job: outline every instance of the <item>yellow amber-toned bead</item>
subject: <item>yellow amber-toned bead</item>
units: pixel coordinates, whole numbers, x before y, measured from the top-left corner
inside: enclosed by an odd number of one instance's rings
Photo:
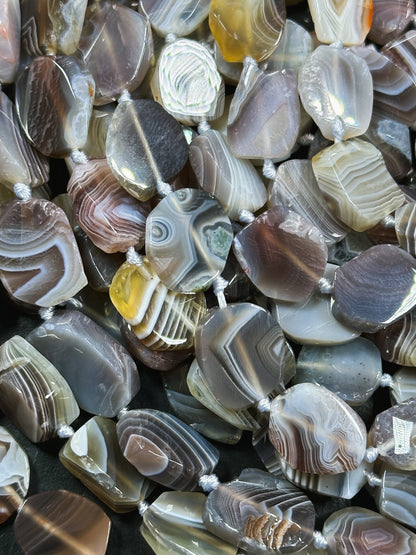
[[[258,61],[262,61],[271,55],[279,41],[284,27],[286,16],[285,2],[281,0],[230,0],[226,2],[222,0],[212,0],[210,7],[209,20],[210,28],[219,46],[224,59],[229,62],[242,62],[246,56],[250,56]]]

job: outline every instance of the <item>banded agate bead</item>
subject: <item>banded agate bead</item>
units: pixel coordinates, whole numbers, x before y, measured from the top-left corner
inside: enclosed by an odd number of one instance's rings
[[[400,367],[393,375],[393,383],[390,390],[391,404],[400,403],[413,397],[416,397],[416,373],[413,367]]]
[[[18,509],[27,493],[29,485],[30,468],[28,458],[25,452],[10,433],[2,425],[0,428],[0,474],[1,478],[0,487],[0,524],[4,522]]]
[[[154,30],[160,35],[165,36],[171,33],[180,36],[186,36],[193,32],[202,22],[208,16],[210,0],[141,0],[139,8],[149,20]]]
[[[384,463],[378,471],[378,475],[380,482],[377,486],[374,496],[379,512],[386,517],[390,518],[412,528],[416,528],[416,473],[413,471],[398,470]]]
[[[0,83],[4,84],[14,82],[18,67],[20,56],[20,43],[21,15],[20,11],[19,0],[1,0],[0,5],[2,32],[0,36]]]
[[[384,0],[373,0],[373,17],[370,30],[368,36],[369,40],[373,41],[379,44],[385,44],[390,41],[399,37],[411,22],[415,11],[415,5],[414,0],[398,0],[391,2]]]
[[[377,332],[374,340],[379,349],[384,360],[397,364],[407,366],[416,366],[416,312],[413,310],[407,314],[407,315]]]

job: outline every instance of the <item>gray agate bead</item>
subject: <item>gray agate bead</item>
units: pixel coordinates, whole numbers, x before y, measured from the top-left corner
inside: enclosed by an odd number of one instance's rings
[[[0,523],[5,522],[20,505],[27,493],[29,485],[30,468],[28,458],[25,452],[10,433],[4,427],[0,427],[0,474],[1,478],[0,485]]]

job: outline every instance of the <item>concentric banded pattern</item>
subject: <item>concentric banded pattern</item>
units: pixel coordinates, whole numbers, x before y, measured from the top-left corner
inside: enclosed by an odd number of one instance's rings
[[[21,20],[19,0],[3,0],[1,4],[1,22],[3,31],[0,36],[0,83],[10,83],[14,81],[19,62],[20,54],[20,34]]]
[[[368,36],[369,40],[373,41],[379,44],[384,44],[400,36],[410,23],[415,11],[415,5],[414,0],[397,0],[393,3],[388,0],[373,0],[373,17],[370,30]]]
[[[129,411],[121,416],[117,424],[117,432],[119,443],[125,457],[142,474],[163,485],[176,490],[195,490],[198,486],[199,477],[211,474],[218,461],[219,455],[218,450],[190,427],[172,415],[151,409]]]
[[[47,200],[33,199],[25,202],[14,200],[0,206],[0,274],[1,280],[7,291],[18,300],[43,307],[53,306],[68,300],[87,284],[80,256],[71,227],[63,211]]]
[[[209,20],[210,29],[216,40],[226,61],[231,62],[242,62],[247,55],[259,61],[266,59],[273,52],[279,41],[286,21],[286,9],[284,0],[233,0],[225,2],[221,0],[213,0],[210,5]]]
[[[261,484],[236,480],[225,484],[220,484],[218,488],[211,492],[208,497],[203,517],[205,525],[211,532],[229,542],[252,553],[271,553],[291,551],[298,551],[311,542],[315,519],[315,510],[310,500],[300,491],[292,487],[288,489],[282,488],[268,488]]]
[[[271,404],[269,430],[269,437],[272,444],[289,465],[295,469],[314,474],[336,474],[355,469],[362,461],[366,450],[367,432],[363,422],[356,412],[336,395],[320,385],[306,383],[293,386],[284,393],[275,398]]]
[[[404,317],[379,331],[375,337],[375,341],[380,350],[383,359],[396,364],[415,367],[416,365],[416,313],[413,310]]]
[[[255,213],[265,204],[267,195],[265,186],[251,162],[237,158],[232,153],[226,141],[220,132],[210,129],[194,139],[190,146],[189,156],[190,162],[200,185],[203,190],[214,195],[220,203],[231,219],[239,219],[240,210],[244,209]]]
[[[180,39],[164,47],[160,56],[152,81],[152,90],[155,100],[159,101],[167,111],[179,121],[185,124],[192,125],[200,121],[215,119],[222,115],[224,107],[224,86],[222,78],[217,69],[214,58],[204,46],[195,41],[186,39]]]
[[[197,28],[202,21],[208,16],[210,0],[141,0],[140,7],[149,19],[152,26],[160,35],[164,36],[170,33],[173,33],[179,36],[184,36],[188,35]]]
[[[64,424],[70,424],[79,416],[79,409],[74,397],[67,383],[52,364],[24,339],[19,336],[15,336],[3,344],[0,348],[0,401],[3,413],[32,441],[37,442],[46,441],[55,436],[57,427]]]
[[[312,162],[313,170],[319,186],[331,210],[337,218],[356,231],[364,231],[376,225],[380,220],[403,204],[405,199],[403,194],[388,172],[380,151],[370,143],[357,138],[346,141],[342,141],[328,147],[313,157]]]
[[[293,376],[295,367],[293,354],[284,337],[281,328],[267,311],[251,303],[228,304],[225,308],[211,308],[198,325],[195,337],[195,347],[196,355],[202,374],[215,397],[228,409],[239,409],[247,407],[264,398],[274,390],[279,391],[284,390],[285,373]]]
[[[401,247],[414,256],[416,256],[416,202],[408,202],[408,203],[398,208],[395,213],[395,222],[394,222],[397,238]]]
[[[416,260],[408,253],[393,245],[376,245],[363,252],[337,269],[335,275],[333,296],[334,300],[333,311],[334,316],[346,326],[359,331],[373,333],[400,319],[416,306]]]
[[[324,522],[323,533],[328,542],[328,553],[333,554],[339,554],[362,553],[366,555],[412,555],[416,549],[416,535],[402,526],[375,512],[361,507],[349,507],[335,512]]]
[[[171,291],[163,284],[155,273],[147,259],[143,259],[142,265],[123,264],[114,276],[110,289],[110,297],[114,305],[126,321],[132,325],[132,329],[143,345],[154,350],[162,350],[187,349],[193,346],[195,330],[198,323],[206,311],[205,295],[201,292],[190,294],[178,293]]]
[[[334,42],[339,41],[346,45],[359,45],[363,43],[370,29],[373,13],[373,0],[361,0],[357,2],[351,2],[347,0],[308,0],[309,7],[313,21],[316,34],[319,42],[330,44]]]
[[[382,481],[376,492],[375,498],[379,512],[385,516],[416,529],[416,515],[415,511],[416,501],[416,476],[415,472],[399,470],[394,469],[388,465],[383,465],[379,474]]]
[[[107,253],[127,251],[129,247],[135,246],[138,250],[142,248],[144,243],[146,218],[151,208],[149,202],[141,202],[131,196],[119,183],[111,171],[106,160],[93,160],[76,166],[70,178],[68,185],[68,193],[73,200],[75,216],[81,227],[97,247]]]
[[[233,237],[232,227],[230,221],[218,202],[207,193],[193,189],[181,189],[171,193],[160,202],[148,216],[146,227],[146,254],[154,270],[164,284],[174,291],[186,293],[207,289],[224,268]]]
[[[30,470],[28,457],[25,452],[9,432],[4,427],[0,427],[0,474],[1,478],[0,487],[0,524],[8,519],[18,507],[19,503],[15,494],[23,500],[27,493],[29,485]]]

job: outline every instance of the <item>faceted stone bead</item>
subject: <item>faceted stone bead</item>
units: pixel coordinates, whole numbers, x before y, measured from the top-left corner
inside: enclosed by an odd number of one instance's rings
[[[373,13],[373,0],[362,0],[351,2],[338,2],[335,0],[308,0],[309,9],[313,20],[315,32],[319,42],[330,44],[336,41],[340,41],[346,45],[359,45],[363,43],[370,29]]]
[[[415,80],[416,78],[416,61],[415,57],[416,51],[416,31],[413,29],[402,35],[388,43],[381,49],[381,53],[386,56],[396,65],[402,68]],[[412,17],[414,10],[412,10]]]
[[[112,112],[108,112],[101,110],[93,109],[91,115],[88,132],[88,137],[83,149],[88,158],[92,159],[105,158],[106,156],[106,143],[108,128],[112,118]]]
[[[196,326],[206,311],[206,303],[204,294],[200,292],[192,294],[177,293],[169,290],[158,278],[148,260],[144,258],[141,264],[131,264],[127,262],[122,265],[114,277],[110,289],[110,297],[114,305],[126,321],[132,325],[132,329],[143,345],[154,350],[163,350],[188,349],[193,346]]]
[[[337,143],[328,147],[313,157],[312,162],[313,170],[319,186],[330,208],[335,216],[355,231],[365,231],[373,226],[404,203],[404,195],[387,170],[380,151],[370,143],[355,138]]]
[[[152,485],[150,481],[140,475],[136,470],[124,457],[118,444],[115,422],[110,419],[97,416],[87,421],[66,443],[60,451],[59,456],[61,463],[102,501],[115,512],[122,513],[137,509],[138,504],[145,499],[152,489]]]
[[[185,363],[172,371],[163,373],[162,380],[168,401],[173,413],[199,433],[210,439],[228,444],[235,444],[241,439],[242,431],[229,424],[208,409],[195,398],[191,394],[186,380],[188,371],[189,363]]]
[[[132,9],[109,2],[105,2],[98,5],[91,4],[86,15],[82,34],[79,45],[82,57],[96,84],[94,104],[106,104],[118,98],[123,91],[133,91],[143,80],[149,67],[151,58],[153,54],[153,44],[150,25],[146,18]]]
[[[233,155],[227,142],[220,132],[210,129],[195,138],[190,145],[189,159],[200,186],[203,190],[215,196],[231,219],[238,220],[240,211],[245,209],[255,213],[265,204],[267,197],[266,189],[262,180],[250,161],[237,158]]]
[[[102,509],[87,498],[65,490],[52,490],[34,495],[25,501],[14,523],[14,532],[17,542],[27,555],[37,555],[48,553],[58,553],[62,555],[83,555],[87,553],[94,553],[94,555],[105,555],[111,525],[111,521]]]
[[[393,374],[393,383],[390,390],[390,395],[392,403],[400,403],[412,397],[416,397],[416,372],[414,367],[402,367]]]
[[[67,190],[74,203],[74,213],[79,224],[96,246],[105,252],[110,253],[127,251],[129,247],[135,247],[139,250],[143,247],[144,243],[146,219],[151,209],[150,202],[141,202],[134,198],[122,187],[114,176],[106,160],[92,160],[76,166],[69,180]]]
[[[66,310],[57,313],[27,335],[27,340],[46,357],[59,371],[68,382],[80,407],[90,413],[110,417],[116,416],[121,409],[126,407],[139,390],[140,382],[136,366],[126,349],[91,319],[78,311]]]
[[[279,205],[272,207],[264,212],[235,236],[233,246],[235,256],[250,279],[259,290],[268,297],[285,301],[298,302],[305,300],[309,296],[324,273],[327,255],[327,249],[324,238],[319,231],[300,215]]]
[[[38,150],[46,156],[65,157],[73,150],[82,148],[87,140],[89,122],[94,94],[94,81],[81,62],[74,57],[56,56],[58,57],[45,56],[34,59],[30,64],[20,75],[16,83],[16,106],[20,122],[28,138]]]
[[[146,227],[146,254],[154,270],[164,284],[171,290],[183,293],[189,293],[207,289],[224,268],[233,237],[231,223],[221,206],[211,195],[202,191],[191,189],[180,189],[163,198],[148,216]]]
[[[346,343],[357,337],[359,333],[343,325],[335,319],[332,313],[331,295],[322,293],[317,289],[304,301],[297,303],[287,303],[279,301],[272,304],[272,313],[278,322],[286,336],[300,344],[305,345],[334,345]],[[335,271],[337,266],[328,263],[323,277],[332,282]]]
[[[360,491],[367,481],[367,475],[372,471],[372,465],[364,461],[356,468],[350,471],[336,474],[313,474],[294,469],[281,457],[279,457],[280,467],[285,477],[298,487],[321,495],[345,499],[352,499]]]
[[[172,415],[151,409],[129,411],[122,415],[117,424],[117,432],[119,443],[125,457],[143,475],[174,490],[193,490],[197,488],[200,477],[204,475],[211,474],[218,461],[219,455],[218,450],[189,426]]]
[[[400,246],[412,255],[416,257],[416,202],[413,201],[405,204],[397,209],[394,216],[394,226],[398,241]]]
[[[319,46],[306,60],[299,72],[299,92],[304,108],[312,117],[322,133],[328,140],[337,140],[346,139],[361,135],[367,130],[371,118],[373,97],[371,73],[365,61],[351,51],[343,49],[341,43],[329,46]]]
[[[3,84],[13,82],[15,78],[18,67],[20,55],[20,36],[21,18],[19,0],[1,0],[0,5],[1,20],[2,30],[0,38],[0,82]]]
[[[25,452],[10,433],[2,425],[0,428],[0,474],[1,478],[0,485],[0,524],[4,522],[18,509],[27,493],[29,485],[30,469],[28,457]]]
[[[270,56],[280,40],[285,23],[286,17],[285,3],[281,0],[252,0],[248,1],[236,0],[225,3],[221,0],[213,0],[210,5],[209,20],[210,29],[216,40],[226,61],[231,62],[242,62],[245,57],[249,56],[260,62]]]
[[[384,44],[400,36],[406,28],[411,22],[415,9],[415,5],[413,0],[399,0],[395,2],[389,2],[385,0],[373,0],[373,17],[370,30],[368,35],[368,39],[379,44]]]
[[[270,314],[262,308],[250,303],[228,304],[225,308],[211,308],[197,326],[195,337],[195,353],[202,373],[213,394],[226,408],[233,409],[245,408],[265,398],[273,391],[282,391],[284,387],[284,377],[289,367],[293,376],[295,368],[294,356],[284,337],[280,327]]]
[[[379,386],[382,373],[382,363],[379,349],[369,340],[362,338],[357,338],[346,344],[327,346],[303,346],[297,359],[296,372],[293,384],[309,382],[324,386],[352,406],[364,404]]]
[[[376,344],[379,348],[383,359],[387,361],[406,366],[416,367],[416,315],[415,311],[411,311],[407,315],[388,326],[378,331],[374,339]]]
[[[253,432],[259,429],[260,427],[254,407],[249,407],[241,409],[230,409],[224,406],[211,389],[205,377],[198,364],[197,359],[195,359],[190,366],[187,378],[187,384],[191,393],[197,400],[211,411],[220,417],[224,421],[241,430],[248,430]]]
[[[140,529],[141,533],[156,555],[166,555],[166,553],[187,553],[187,555],[200,555],[204,553],[212,555],[236,555],[237,549],[209,532],[205,527],[202,517],[205,505],[206,498],[202,493],[192,492],[181,492],[169,491],[161,494],[150,506],[143,515],[143,523]]]
[[[379,413],[376,417],[369,433],[369,441],[377,448],[380,459],[401,470],[416,470],[416,398],[413,397]]]
[[[58,3],[52,0],[35,1],[31,0],[21,0],[22,24],[22,44],[27,53],[31,56],[36,56],[44,54],[60,54],[69,55],[74,54],[77,48],[81,33],[88,0],[66,0]]]
[[[289,70],[269,72],[265,72],[258,67],[256,63],[249,61],[244,67],[230,107],[227,130],[227,138],[234,156],[243,158],[262,159],[267,158],[283,159],[290,155],[298,137],[300,125],[300,107],[297,92],[297,82],[295,73]]]
[[[352,48],[353,52],[364,59],[368,66],[372,76],[374,93],[373,106],[374,112],[385,117],[394,119],[408,126],[412,126],[416,120],[416,80],[406,70],[392,62],[387,56],[375,49],[357,46]]]
[[[0,401],[3,413],[33,442],[43,442],[55,436],[59,426],[71,424],[79,415],[79,408],[68,384],[51,363],[38,351],[23,338],[16,335],[0,346]]]
[[[408,471],[398,470],[385,464],[378,471],[380,482],[375,492],[375,499],[379,512],[383,515],[399,522],[409,527],[416,528],[416,473]]]
[[[176,175],[185,165],[188,155],[188,146],[181,125],[156,102],[148,99],[120,102],[114,113],[108,130],[106,148],[107,159],[112,171],[125,189],[133,196],[143,201],[148,200],[156,193],[156,186],[159,181],[168,181]]]
[[[358,467],[364,458],[366,448],[367,434],[365,424],[354,410],[336,395],[324,387],[310,383],[294,385],[272,401],[270,411],[269,436],[271,442],[282,457],[295,469],[314,474],[336,474],[352,470]]]
[[[181,36],[186,36],[193,32],[208,15],[210,0],[141,0],[140,4],[140,8],[149,20],[154,30],[160,35],[165,36],[171,33]]]
[[[327,553],[333,555],[355,553],[366,553],[366,555],[411,555],[416,550],[416,535],[402,526],[375,512],[361,507],[349,507],[333,513],[325,522],[323,529],[323,533],[328,542]]]
[[[320,230],[327,243],[339,242],[347,233],[346,226],[336,219],[327,205],[313,173],[312,165],[309,160],[289,160],[279,165],[273,182],[268,191],[268,206],[283,204],[309,221]]]
[[[416,305],[416,260],[409,254],[393,245],[376,245],[354,258],[337,269],[335,274],[333,298],[334,298],[333,311],[334,316],[345,325],[359,331],[373,333],[400,319]]]
[[[43,307],[53,306],[69,299],[87,284],[78,248],[69,223],[63,211],[48,200],[32,199],[28,201],[14,200],[0,206],[0,278],[8,293],[19,301]]]
[[[175,119],[187,125],[194,125],[201,121],[215,119],[222,115],[224,107],[224,83],[216,67],[214,58],[206,47],[194,40],[180,39],[166,45],[162,50],[158,59],[151,83],[153,96]]]
[[[12,190],[15,183],[23,183],[32,187],[36,187],[48,181],[49,177],[49,165],[48,160],[36,151],[27,141],[25,136],[20,127],[13,103],[9,99],[4,92],[0,91],[0,183],[4,185]]]
[[[203,518],[205,525],[211,532],[229,542],[251,553],[275,554],[277,552],[298,551],[311,542],[315,519],[315,510],[311,502],[300,490],[271,487],[266,487],[261,484],[244,481],[240,479],[221,485],[209,494],[204,511]]]
[[[121,333],[123,341],[127,349],[132,355],[136,359],[146,366],[155,370],[164,371],[173,370],[193,353],[193,349],[160,351],[151,350],[141,342],[131,328],[131,326],[124,321],[121,326]]]

